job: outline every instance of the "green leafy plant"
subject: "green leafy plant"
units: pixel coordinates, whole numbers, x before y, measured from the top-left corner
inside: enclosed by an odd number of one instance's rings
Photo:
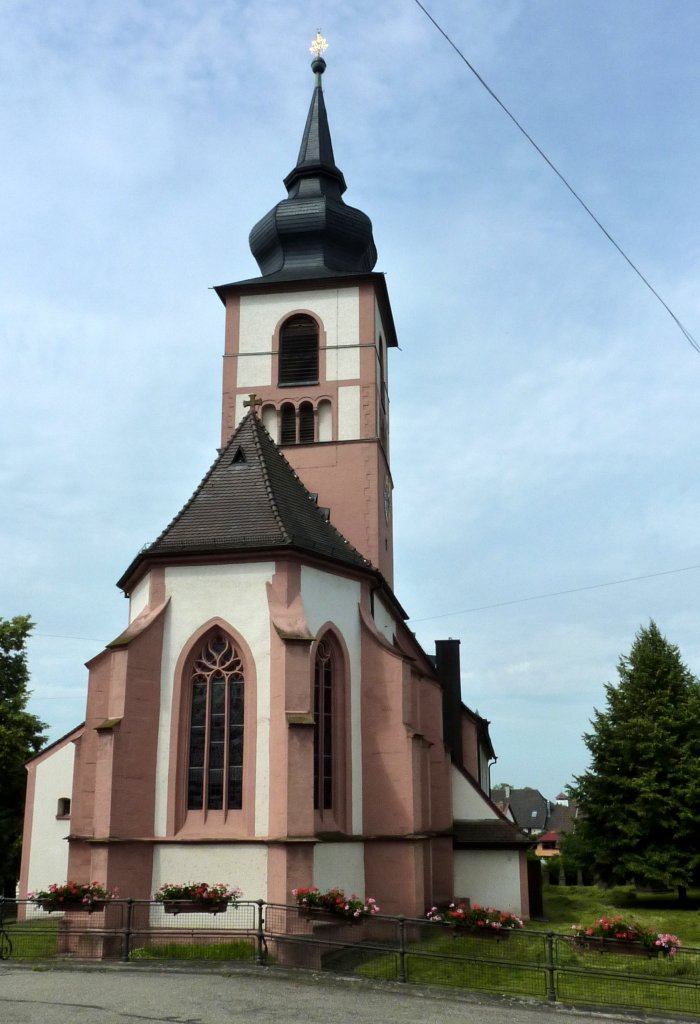
[[[370,916],[380,913],[380,908],[373,897],[369,897],[363,900],[354,894],[346,896],[343,889],[334,887],[325,892],[321,892],[317,887],[292,889],[292,894],[298,906],[305,910],[312,909],[323,909],[336,915],[350,919],[357,919],[364,916]]]
[[[191,883],[164,883],[155,894],[154,899],[159,902],[186,901],[205,903],[212,903],[227,902],[236,904],[242,895],[241,888],[235,887],[230,889],[225,883],[210,884],[205,882]]]
[[[582,943],[589,939],[613,940],[619,942],[638,943],[651,952],[659,952],[666,956],[673,957],[681,943],[675,935],[658,932],[651,928],[640,924],[630,919],[624,919],[620,916],[613,917],[602,917],[589,926],[577,925],[572,926],[575,942]]]
[[[451,903],[446,907],[441,909],[436,906],[431,907],[426,916],[429,921],[449,926],[497,931],[518,929],[523,928],[523,921],[513,913],[492,907],[483,907],[478,904],[471,906],[466,903]]]

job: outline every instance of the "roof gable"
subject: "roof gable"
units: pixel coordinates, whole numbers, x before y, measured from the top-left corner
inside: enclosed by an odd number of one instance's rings
[[[147,559],[186,555],[217,554],[277,549],[301,551],[359,569],[375,571],[370,563],[327,521],[311,495],[257,417],[248,412],[190,499],[156,540],[141,551],[117,584],[123,588],[141,562]]]

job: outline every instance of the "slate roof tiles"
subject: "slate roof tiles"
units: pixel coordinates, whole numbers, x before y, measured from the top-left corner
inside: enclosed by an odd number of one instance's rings
[[[257,417],[248,413],[186,504],[156,540],[141,551],[118,583],[121,588],[130,579],[140,562],[148,558],[169,556],[287,549],[309,553],[358,569],[375,571],[373,567],[326,519],[311,495]]]

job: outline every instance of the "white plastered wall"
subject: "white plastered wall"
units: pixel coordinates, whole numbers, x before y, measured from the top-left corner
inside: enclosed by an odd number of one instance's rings
[[[383,340],[383,348],[384,378],[387,389],[387,395],[386,400],[387,404],[386,413],[388,422],[388,348],[386,340],[387,336],[381,317],[378,303],[375,296],[375,333],[374,340],[377,361],[382,361],[382,346],[380,346],[380,335]],[[377,416],[379,421],[381,402],[381,374],[377,373],[377,394],[376,398],[377,404]]]
[[[274,575],[274,562],[236,565],[208,565],[169,567],[165,574],[166,593],[171,599],[166,615],[161,673],[161,698],[157,758],[157,778],[155,820],[155,835],[165,835],[166,823],[173,685],[176,665],[184,647],[206,622],[218,617],[229,623],[244,638],[250,649],[255,665],[257,688],[257,723],[246,723],[247,727],[256,728],[256,794],[255,833],[260,836],[267,836],[269,817],[269,735],[270,713],[270,630],[266,586]]]
[[[375,595],[373,616],[376,627],[389,642],[393,642],[393,639],[396,632],[396,621],[384,603],[378,595]]]
[[[136,617],[141,613],[148,604],[150,587],[150,573],[148,573],[135,587],[129,596],[129,623],[133,622]]]
[[[497,819],[499,815],[489,803],[464,777],[453,764],[451,771],[452,779],[453,807],[453,819],[458,820],[474,820]]]
[[[70,819],[56,819],[58,801],[62,798],[71,798],[72,792],[75,746],[69,740],[36,764],[34,798],[32,814],[31,851],[27,883],[28,891],[47,888],[50,883],[67,881],[68,851],[67,837],[70,831]]]
[[[313,873],[314,883],[322,892],[334,887],[341,887],[347,896],[356,895],[362,898],[372,894],[365,893],[364,854],[364,843],[318,843],[314,849],[314,869]]]
[[[242,901],[267,900],[267,849],[264,845],[248,844],[217,844],[171,844],[155,845],[153,856],[152,893],[156,893],[164,883],[183,883],[204,881],[210,884],[222,883],[229,888],[239,887],[242,891]],[[246,905],[207,918],[207,928],[255,927],[255,909]],[[168,927],[192,927],[193,918],[183,914],[167,918]],[[154,922],[160,910],[154,909],[152,916]],[[163,924],[167,922],[159,919],[158,923]]]
[[[239,339],[239,358],[237,382],[239,388],[258,388],[272,385],[272,339],[278,323],[292,308],[308,310],[321,321],[326,337],[326,380],[357,380],[360,374],[359,329],[359,289],[354,286],[349,288],[300,291],[290,297],[290,293],[242,296],[240,304]],[[239,421],[244,412],[242,394],[238,399],[237,416]]]
[[[302,567],[302,597],[307,620],[312,633],[316,634],[324,623],[332,622],[341,634],[347,647],[350,664],[350,707],[352,762],[352,832],[360,832],[362,827],[362,758],[361,735],[361,649],[360,622],[358,610],[361,588],[358,582],[308,567]]]
[[[456,897],[468,897],[472,904],[477,903],[483,906],[492,906],[520,915],[522,911],[521,900],[519,854],[517,850],[455,850],[454,855],[454,892]]]
[[[338,440],[353,440],[359,438],[361,424],[360,409],[361,391],[359,385],[339,386],[338,393]]]

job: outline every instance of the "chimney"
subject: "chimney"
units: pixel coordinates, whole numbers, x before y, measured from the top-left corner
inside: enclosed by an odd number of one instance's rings
[[[436,640],[436,672],[442,688],[443,732],[444,741],[450,751],[453,761],[459,765],[463,766],[461,707],[462,709],[459,640]]]

